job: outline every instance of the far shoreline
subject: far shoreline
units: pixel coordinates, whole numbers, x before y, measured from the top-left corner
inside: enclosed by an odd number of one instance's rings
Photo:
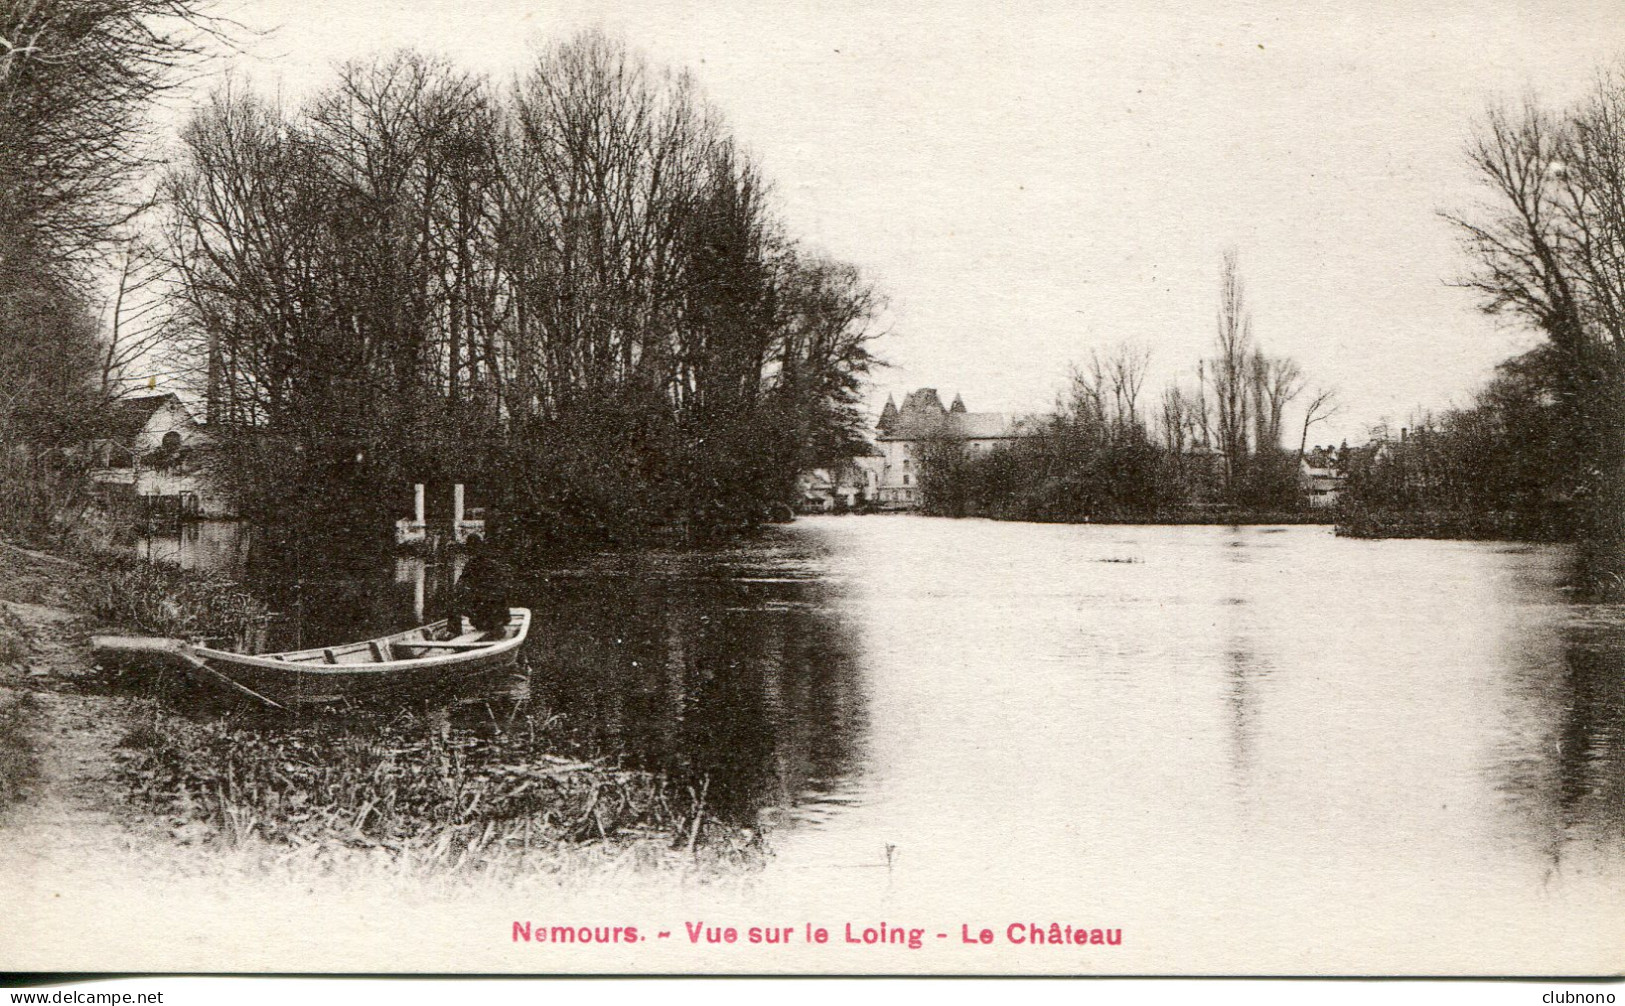
[[[1537,527],[1532,529],[1497,515],[1468,515],[1440,512],[1405,515],[1366,515],[1241,511],[1226,513],[1178,513],[1102,515],[1084,518],[975,511],[960,513],[935,513],[923,510],[849,511],[852,515],[892,514],[948,519],[979,519],[1012,523],[1159,527],[1186,526],[1237,527],[1314,526],[1331,528],[1338,537],[1368,540],[1442,540],[1562,545],[1573,543]]]

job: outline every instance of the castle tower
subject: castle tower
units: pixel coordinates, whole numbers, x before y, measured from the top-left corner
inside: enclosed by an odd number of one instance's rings
[[[922,388],[906,395],[900,413],[904,415],[938,418],[947,413],[935,388]]]
[[[877,424],[877,430],[882,433],[888,433],[895,425],[898,418],[898,411],[893,396],[889,395]]]

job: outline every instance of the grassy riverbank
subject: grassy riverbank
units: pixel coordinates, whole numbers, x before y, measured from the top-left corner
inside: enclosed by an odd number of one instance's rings
[[[1220,506],[1192,506],[1154,510],[1093,513],[1082,517],[1069,513],[1022,507],[971,508],[963,512],[932,514],[937,516],[970,517],[1036,523],[1071,524],[1144,525],[1329,525],[1335,521],[1329,510],[1281,510]]]
[[[513,695],[448,704],[295,715],[260,709],[152,670],[95,667],[85,641],[90,632],[109,630],[232,638],[264,620],[265,607],[228,580],[121,562],[81,563],[0,546],[0,806],[26,818],[30,805],[56,805],[69,790],[99,816],[85,828],[118,826],[125,840],[94,843],[171,849],[177,857],[293,869],[317,875],[358,874],[429,880],[593,877],[608,873],[654,874],[707,884],[747,876],[766,859],[760,835],[722,822],[707,811],[706,780],[681,780],[568,751],[559,719],[531,706],[522,687]],[[94,735],[73,724],[96,722]]]
[[[1336,533],[1340,536],[1377,539],[1395,538],[1541,542],[1562,541],[1562,534],[1549,523],[1529,514],[1507,511],[1416,510],[1380,510],[1343,508],[1337,514]]]
[[[760,864],[762,847],[749,832],[724,826],[706,814],[705,791],[653,773],[624,769],[607,760],[584,760],[554,754],[548,721],[522,716],[480,728],[452,723],[441,710],[415,710],[343,720],[242,716],[204,721],[179,714],[154,701],[147,719],[128,730],[119,742],[119,775],[132,799],[182,843],[233,848],[258,845],[329,870],[338,864],[368,861],[406,875],[467,875],[568,874],[596,866],[679,873],[738,870]]]

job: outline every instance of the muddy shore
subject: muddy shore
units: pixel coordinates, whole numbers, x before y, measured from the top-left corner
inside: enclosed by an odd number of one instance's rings
[[[87,638],[93,622],[74,606],[70,584],[82,569],[68,561],[0,544],[0,656],[0,709],[5,711],[8,805],[0,809],[0,848],[12,855],[80,858],[93,851],[133,852],[152,833],[116,811],[125,803],[114,779],[115,746],[136,715],[133,700],[99,690]]]

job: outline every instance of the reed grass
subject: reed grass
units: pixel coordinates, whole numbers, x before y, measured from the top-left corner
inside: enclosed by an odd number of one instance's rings
[[[694,872],[749,869],[763,861],[759,838],[707,814],[704,781],[692,786],[661,774],[620,767],[611,760],[570,758],[547,752],[556,741],[553,718],[529,716],[476,729],[452,723],[439,714],[405,713],[386,718],[306,720],[268,716],[259,722],[193,721],[154,703],[148,719],[122,739],[120,774],[137,806],[158,814],[174,836],[187,842],[238,850],[255,846],[279,859],[296,857],[326,867],[358,858],[412,875],[502,876],[577,871],[592,859],[594,868]]]

